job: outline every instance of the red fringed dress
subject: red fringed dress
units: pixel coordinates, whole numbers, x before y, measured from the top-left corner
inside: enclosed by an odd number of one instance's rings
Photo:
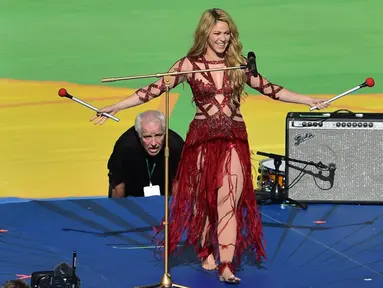
[[[171,89],[186,79],[192,90],[197,112],[189,127],[172,191],[173,197],[170,205],[169,224],[169,253],[174,253],[179,246],[192,246],[201,257],[201,238],[207,218],[209,222],[207,239],[213,246],[218,247],[217,227],[218,225],[217,196],[225,175],[230,174],[231,152],[234,148],[238,156],[242,172],[242,182],[243,186],[237,206],[233,207],[237,225],[237,239],[235,245],[235,257],[238,261],[241,255],[249,248],[256,253],[258,261],[265,257],[261,217],[258,211],[252,179],[251,158],[246,127],[239,110],[239,106],[233,107],[229,105],[232,89],[229,84],[228,74],[226,70],[222,75],[222,83],[215,83],[210,72],[193,73],[174,77]],[[208,61],[203,57],[196,58],[185,57],[178,61],[172,68],[181,71],[186,71],[224,67],[224,62],[214,61]],[[272,84],[260,75],[254,78],[249,71],[247,84],[264,94],[276,99],[276,94],[282,87]],[[163,79],[137,91],[138,95],[142,101],[147,101],[162,94],[165,90]],[[234,183],[229,183],[229,189],[236,189]],[[163,245],[165,240],[161,239],[158,244]]]

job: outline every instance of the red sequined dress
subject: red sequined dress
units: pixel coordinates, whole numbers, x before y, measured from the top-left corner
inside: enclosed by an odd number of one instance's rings
[[[186,79],[192,90],[197,112],[189,127],[175,181],[173,185],[173,198],[170,205],[169,226],[169,253],[175,252],[178,246],[193,246],[200,257],[206,256],[206,244],[215,247],[228,245],[228,243],[219,243],[219,236],[218,226],[221,230],[227,227],[221,222],[230,220],[218,215],[219,208],[217,202],[236,198],[227,214],[231,213],[231,218],[235,216],[236,226],[236,243],[231,243],[235,248],[235,256],[238,260],[248,247],[255,252],[258,260],[265,257],[263,242],[262,222],[258,211],[252,179],[251,158],[246,127],[239,110],[239,105],[230,105],[232,89],[229,84],[228,71],[192,73],[174,76],[170,88],[174,88]],[[170,70],[185,71],[225,67],[224,61],[207,61],[204,56],[197,58],[183,57]],[[283,88],[271,83],[261,76],[254,77],[247,71],[247,84],[267,96],[277,99],[276,94]],[[165,80],[161,79],[156,82],[137,90],[136,94],[142,101],[146,102],[162,94],[165,90]],[[205,247],[201,247],[201,236],[204,232],[206,236]],[[223,188],[228,191],[221,192],[226,196],[219,200],[218,194]],[[213,72],[216,76],[212,77]]]

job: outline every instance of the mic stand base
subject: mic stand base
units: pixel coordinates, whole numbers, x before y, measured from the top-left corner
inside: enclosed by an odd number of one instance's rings
[[[296,205],[303,209],[307,209],[307,204],[297,201],[286,196],[286,192],[284,188],[282,188],[279,184],[280,180],[280,175],[279,168],[282,162],[282,161],[281,157],[275,157],[274,159],[275,173],[276,171],[275,180],[270,193],[263,191],[258,192],[258,195],[261,196],[261,201],[268,200],[270,200],[268,204],[283,204],[286,202]],[[265,203],[261,203],[261,205],[265,205]]]
[[[277,198],[270,195],[270,192],[260,191],[255,192],[259,196],[259,200],[258,198],[257,201],[261,206],[267,205],[278,204],[284,204],[286,203],[294,205],[299,207],[305,210],[308,208],[307,204],[298,201],[290,198],[288,197],[283,197]]]
[[[165,273],[162,278],[161,282],[156,284],[151,284],[144,286],[136,286],[135,288],[173,288],[189,288],[186,286],[184,286],[173,283],[171,278],[170,274]]]

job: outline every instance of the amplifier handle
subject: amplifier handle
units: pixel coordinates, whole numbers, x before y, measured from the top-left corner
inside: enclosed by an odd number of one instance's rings
[[[342,111],[347,112],[350,114],[355,115],[357,115],[355,113],[349,110],[345,109],[341,109],[337,110],[331,113],[338,113]]]

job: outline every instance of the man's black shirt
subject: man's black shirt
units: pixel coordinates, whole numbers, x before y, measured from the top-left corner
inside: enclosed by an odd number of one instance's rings
[[[165,142],[159,153],[155,156],[148,155],[141,143],[138,135],[133,126],[121,135],[119,139],[115,143],[113,151],[108,161],[109,177],[109,183],[112,188],[121,183],[125,183],[125,197],[129,196],[142,197],[144,196],[143,188],[150,185],[147,163],[148,160],[150,172],[155,163],[155,167],[151,179],[152,185],[159,185],[161,195],[164,195],[165,177],[165,165],[164,150]],[[169,195],[171,195],[171,184],[176,174],[184,142],[182,138],[169,128]]]

